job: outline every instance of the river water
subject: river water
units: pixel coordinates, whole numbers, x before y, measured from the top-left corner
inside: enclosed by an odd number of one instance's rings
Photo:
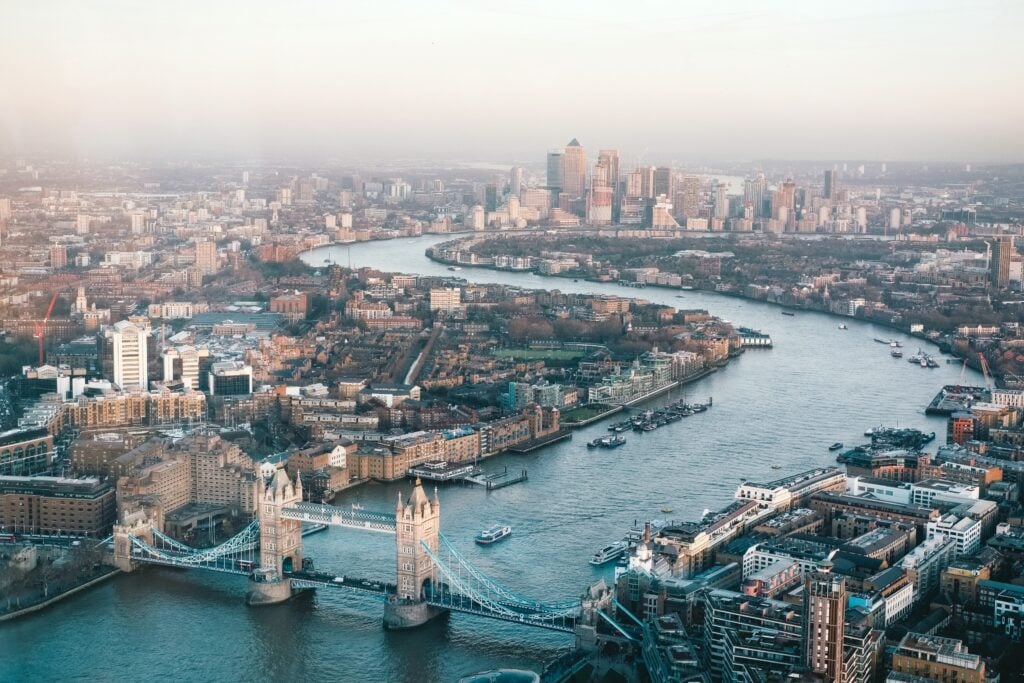
[[[871,338],[900,338],[909,357],[922,342],[864,322],[846,320],[849,330],[838,330],[839,319],[814,312],[782,317],[778,307],[713,294],[648,288],[641,291],[616,286],[468,268],[456,274],[425,258],[424,249],[447,235],[319,249],[304,256],[309,264],[332,262],[412,273],[459,276],[475,282],[500,282],[531,287],[637,296],[681,308],[705,308],[724,319],[771,333],[775,349],[749,351],[718,372],[685,388],[691,399],[715,398],[712,410],[646,434],[627,433],[628,444],[615,450],[587,451],[585,442],[606,433],[606,422],[577,432],[573,439],[527,456],[499,456],[485,467],[529,468],[530,481],[490,493],[474,488],[448,487],[441,490],[442,530],[479,568],[509,587],[537,599],[562,599],[578,595],[590,582],[611,576],[611,565],[595,570],[587,561],[599,547],[622,536],[635,520],[665,517],[692,519],[729,502],[742,477],[765,480],[835,461],[826,448],[831,442],[860,443],[864,429],[879,424],[909,426],[944,435],[945,420],[925,416],[922,409],[943,384],[958,381],[959,364],[927,370],[890,357],[888,349]],[[540,667],[573,643],[570,636],[455,614],[412,632],[384,632],[380,602],[329,590],[278,606],[254,609],[242,604],[246,587],[242,578],[209,573],[150,569],[115,579],[33,616],[0,627],[0,680],[160,680],[451,681],[467,673],[498,666]],[[371,578],[394,580],[393,538],[333,529],[307,538],[304,546],[319,568]],[[408,491],[409,484],[369,484],[344,493],[337,502],[344,507],[356,501],[367,509],[392,510],[398,491]],[[471,539],[481,527],[499,521],[512,525],[514,535],[497,545],[480,548]],[[981,379],[970,370],[966,380],[977,384]]]

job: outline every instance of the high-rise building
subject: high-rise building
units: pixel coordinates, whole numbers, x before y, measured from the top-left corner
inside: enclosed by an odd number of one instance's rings
[[[562,191],[568,194],[571,199],[576,199],[584,196],[585,191],[586,161],[586,154],[584,149],[574,137],[564,149],[563,160],[563,182]]]
[[[700,206],[701,182],[699,177],[689,175],[683,177],[681,183],[679,197],[676,201],[677,215],[684,219],[699,217],[700,211]]]
[[[847,594],[844,577],[831,572],[831,562],[825,561],[819,565],[818,571],[808,572],[804,580],[804,624],[805,664],[815,673],[823,674],[827,680],[837,683],[844,683],[844,641]]]
[[[764,217],[764,200],[767,187],[767,183],[764,173],[758,172],[756,179],[746,179],[744,189],[744,203],[752,206],[753,210],[753,217]]]
[[[135,387],[148,390],[148,342],[149,330],[145,327],[126,321],[121,321],[106,330],[106,335],[111,345],[113,365],[113,383],[124,389]]]
[[[136,235],[145,233],[145,215],[141,212],[134,212],[130,214],[130,223],[131,233]]]
[[[50,247],[49,254],[50,266],[54,269],[61,269],[67,267],[67,249],[65,245],[54,245]]]
[[[726,218],[729,212],[728,210],[729,204],[725,184],[718,184],[715,189],[714,218]]]
[[[523,179],[524,169],[519,166],[513,166],[510,172],[510,195],[518,197],[521,195]]]
[[[837,179],[837,172],[833,169],[824,171],[823,198],[832,200],[835,199],[838,192]]]
[[[674,194],[674,183],[673,172],[670,167],[658,167],[653,170],[653,185],[652,196],[655,198],[662,196],[666,197],[671,201]]]
[[[609,149],[601,149],[598,155],[598,164],[604,168],[607,182],[612,191],[612,219],[613,223],[618,223],[619,219],[620,201],[622,196],[621,192],[619,156],[617,150]]]
[[[196,244],[196,255],[195,264],[197,269],[204,275],[211,275],[216,273],[218,269],[218,261],[217,248],[215,242],[204,241]]]
[[[990,272],[990,281],[993,286],[999,288],[1006,288],[1009,284],[1010,263],[1015,250],[1013,236],[1005,235],[993,238],[991,245],[991,254],[989,266]]]
[[[560,150],[553,150],[548,152],[547,157],[547,172],[546,176],[547,188],[551,194],[552,198],[552,204],[557,206],[557,197],[562,192],[564,183],[563,168],[563,161],[564,153]]]

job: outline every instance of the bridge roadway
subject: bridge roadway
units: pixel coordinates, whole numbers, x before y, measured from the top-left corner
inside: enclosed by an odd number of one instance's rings
[[[390,514],[358,510],[348,510],[330,505],[305,502],[297,502],[288,507],[281,510],[281,518],[297,520],[304,522],[330,525],[389,534],[396,534],[396,522],[394,514]]]
[[[330,572],[300,571],[285,575],[291,579],[292,587],[302,589],[333,588],[351,590],[363,593],[384,599],[387,595],[394,595],[397,588],[395,584],[346,576],[340,576]]]

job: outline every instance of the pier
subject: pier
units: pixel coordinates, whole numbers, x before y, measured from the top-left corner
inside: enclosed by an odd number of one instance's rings
[[[483,470],[475,463],[449,463],[443,461],[429,462],[408,469],[408,476],[428,481],[441,482],[463,481],[473,476],[481,474]]]
[[[555,443],[572,438],[572,433],[570,429],[561,429],[556,432],[539,438],[530,440],[505,449],[511,453],[522,454],[526,454]]]
[[[528,473],[526,469],[522,469],[518,475],[514,473],[510,473],[506,465],[503,471],[485,475],[480,475],[465,477],[465,481],[485,487],[489,491],[500,489],[515,484],[528,481]]]

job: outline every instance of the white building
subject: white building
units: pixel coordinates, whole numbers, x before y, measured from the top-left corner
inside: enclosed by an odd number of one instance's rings
[[[902,558],[900,565],[915,586],[915,601],[920,600],[938,588],[941,572],[952,563],[955,553],[955,544],[953,540],[938,533],[924,541]]]
[[[112,346],[113,370],[113,382],[122,389],[137,387],[144,390],[148,390],[148,343],[149,329],[127,321],[121,321],[106,330],[106,336]]]
[[[968,517],[960,518],[953,514],[947,514],[937,520],[929,521],[927,525],[927,540],[940,535],[946,536],[954,542],[954,553],[956,557],[974,554],[980,548],[982,525],[980,521]]]

